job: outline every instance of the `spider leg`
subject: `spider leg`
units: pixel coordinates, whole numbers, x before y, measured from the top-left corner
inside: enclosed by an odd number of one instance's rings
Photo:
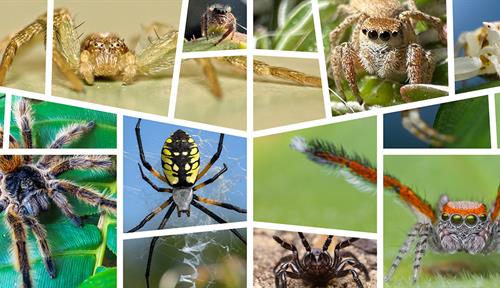
[[[31,288],[32,284],[30,274],[30,266],[28,258],[28,254],[26,244],[26,231],[23,222],[22,218],[10,208],[9,208],[6,216],[7,222],[10,227],[11,228],[15,243],[13,249],[15,252],[15,260],[22,275],[22,288]]]
[[[223,164],[223,168],[212,177],[201,183],[193,187],[193,191],[196,191],[201,188],[213,182],[217,179],[224,173],[228,170],[228,169],[225,163]]]
[[[359,18],[364,14],[360,13],[356,13],[351,15],[347,17],[333,30],[329,33],[329,37],[330,45],[331,49],[338,44],[343,35],[346,30],[359,20]]]
[[[80,217],[74,213],[74,212],[71,205],[64,194],[58,191],[53,189],[54,190],[49,191],[48,195],[56,205],[63,213],[66,217],[67,217],[72,221],[74,225],[81,227],[82,226],[82,222]]]
[[[73,89],[78,92],[82,92],[84,89],[84,85],[82,81],[73,70],[71,66],[66,62],[65,58],[58,50],[54,48],[52,53],[53,57],[53,61],[62,73],[70,83]],[[56,33],[54,33],[55,37]]]
[[[226,26],[227,30],[222,36],[214,45],[215,46],[222,42],[223,40],[227,38],[230,34],[235,32],[235,26],[233,24],[229,24],[227,25]]]
[[[138,119],[137,123],[135,128],[136,138],[138,145],[141,161],[142,165],[148,170],[157,178],[161,181],[168,183],[168,181],[165,176],[163,176],[155,169],[152,166],[146,159],[144,153],[141,136],[140,128],[140,124],[142,119]]]
[[[332,69],[332,74],[335,81],[335,85],[339,93],[343,100],[346,100],[343,91],[341,79],[343,75],[347,81],[350,88],[352,92],[359,104],[363,104],[364,101],[361,96],[359,89],[357,85],[356,72],[356,63],[360,62],[359,57],[354,50],[351,43],[345,42],[333,48],[332,54],[330,58]]]
[[[329,235],[327,239],[326,239],[322,249],[324,251],[328,251],[328,249],[331,244],[333,237],[333,235]]]
[[[33,138],[32,131],[33,119],[33,115],[31,106],[30,101],[25,98],[20,98],[15,105],[14,110],[14,116],[16,124],[20,130],[23,140],[24,148],[33,148]]]
[[[408,10],[403,12],[399,14],[399,18],[404,21],[405,20],[414,20],[423,21],[425,22],[434,28],[438,33],[438,35],[441,41],[445,44],[446,44],[447,37],[445,28],[444,30],[445,25],[441,20],[441,19],[422,12],[418,10],[415,10],[411,9],[413,10]]]
[[[322,86],[321,78],[317,76],[312,76],[298,71],[283,67],[273,66],[261,61],[254,60],[254,73],[261,76],[271,76],[280,79],[293,82],[300,85],[321,88]],[[227,62],[232,63],[236,57],[225,57]]]
[[[207,204],[219,206],[224,208],[236,211],[240,213],[247,213],[247,210],[228,203],[220,202],[216,200],[211,199],[202,197],[197,195],[193,195],[193,199]]]
[[[299,268],[296,264],[296,259],[293,255],[289,255],[280,259],[277,265],[273,269],[275,277],[275,284],[277,288],[287,288],[287,276],[291,278],[298,279],[300,278],[299,273]],[[287,271],[289,267],[293,270],[291,271]]]
[[[50,174],[57,176],[67,171],[74,170],[84,170],[99,171],[103,171],[111,169],[113,164],[111,160],[108,156],[94,155],[79,155],[75,156],[67,157],[63,157],[45,158],[50,161],[46,163],[40,161],[39,160],[37,164],[48,167],[47,169]]]
[[[24,223],[30,228],[34,235],[37,241],[40,252],[42,256],[46,271],[49,273],[50,278],[54,279],[57,275],[56,268],[51,256],[51,252],[47,241],[46,232],[42,226],[35,218],[28,216],[23,216]]]
[[[418,273],[420,269],[421,261],[421,259],[424,255],[427,248],[427,242],[429,234],[429,230],[426,225],[421,225],[418,231],[418,237],[420,237],[419,241],[417,242],[416,247],[415,257],[413,265],[413,275],[412,280],[415,285],[416,282],[418,277]]]
[[[351,265],[353,268],[357,268],[358,269],[364,273],[366,279],[368,280],[370,279],[369,274],[369,272],[365,265],[360,262],[352,253],[348,252],[350,255],[348,256],[352,258],[347,258],[342,260],[339,265],[342,264],[343,267],[344,263]],[[347,253],[344,253],[344,255],[347,255]]]
[[[411,246],[416,239],[417,235],[417,231],[419,226],[417,223],[410,231],[407,235],[407,237],[405,241],[401,247],[400,248],[398,254],[394,260],[387,274],[384,279],[384,281],[388,282],[392,277],[395,271],[399,265],[404,256],[407,254]]]
[[[17,52],[18,48],[30,41],[33,37],[41,33],[46,31],[46,14],[40,16],[33,22],[18,32],[13,36],[5,49],[0,66],[0,85],[4,84],[7,72],[10,67]]]
[[[78,124],[72,124],[65,127],[60,130],[57,134],[55,138],[49,146],[48,149],[57,149],[61,148],[66,145],[70,144],[91,131],[95,126],[95,121],[87,121],[89,122]]]
[[[146,280],[147,288],[149,288],[149,280],[151,263],[155,246],[157,241],[160,237],[153,237],[152,242],[151,240],[148,256],[147,265],[145,275]],[[168,221],[176,206],[174,203],[173,205],[171,205],[158,227],[158,230],[164,228]]]
[[[9,148],[19,148],[19,145],[16,139],[11,135],[9,135]],[[4,130],[3,127],[0,126],[0,142],[3,143]]]
[[[152,182],[152,180],[147,177],[143,172],[141,165],[138,162],[138,166],[143,180],[144,180],[154,189],[159,192],[165,192],[172,193],[172,189],[170,188],[165,188],[159,187]]]
[[[283,240],[278,236],[277,235],[273,235],[273,239],[285,249],[286,249],[292,252],[293,253],[293,257],[298,259],[298,251],[295,245],[287,242]],[[309,246],[309,244],[306,245]],[[310,247],[309,248],[310,250]]]
[[[422,141],[430,144],[437,147],[441,147],[446,143],[451,143],[456,139],[450,135],[443,134],[431,127],[421,119],[417,108],[409,110],[401,111],[402,120],[402,124],[405,129]]]
[[[216,153],[213,155],[209,162],[199,173],[197,177],[195,182],[205,175],[212,166],[219,158],[222,151],[223,147],[224,134],[221,133],[219,139],[219,141]]]
[[[311,250],[311,248],[308,242],[308,240],[307,240],[302,232],[298,232],[300,238],[303,245],[307,252],[310,252]],[[275,240],[277,241],[276,238]]]
[[[191,203],[192,205],[200,210],[208,216],[210,217],[219,223],[227,223],[227,222],[217,215],[202,205],[193,200]],[[246,245],[246,241],[244,237],[235,229],[230,229],[230,231]]]
[[[7,200],[3,199],[0,199],[0,213],[4,211],[7,207],[8,204]]]
[[[54,189],[61,191],[65,191],[74,195],[79,199],[91,205],[96,206],[108,212],[112,213],[116,213],[116,200],[109,199],[103,196],[99,193],[88,188],[81,187],[69,181],[65,180],[55,180],[53,184]]]
[[[216,98],[221,99],[223,94],[222,89],[221,89],[216,70],[211,61],[209,58],[197,58],[199,59],[195,59],[201,66],[204,74],[206,78],[209,88]]]
[[[156,208],[142,220],[141,221],[139,224],[128,231],[126,232],[129,233],[134,232],[138,230],[144,226],[150,220],[164,209],[173,202],[173,197],[170,197],[169,199]]]
[[[335,254],[339,253],[340,250],[349,246],[354,242],[359,240],[359,238],[350,238],[348,239],[338,243],[335,247]]]

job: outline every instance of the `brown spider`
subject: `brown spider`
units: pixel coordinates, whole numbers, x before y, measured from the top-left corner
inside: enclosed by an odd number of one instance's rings
[[[365,265],[360,262],[352,253],[340,250],[349,246],[360,238],[350,238],[339,243],[335,247],[335,251],[333,257],[328,253],[328,249],[332,242],[333,236],[329,235],[321,249],[317,248],[311,248],[303,233],[298,232],[299,236],[306,251],[305,255],[299,260],[298,251],[295,245],[286,242],[274,234],[273,239],[277,242],[284,248],[291,251],[294,254],[283,257],[274,268],[275,282],[277,288],[287,288],[287,277],[295,279],[301,279],[307,284],[317,287],[326,287],[333,279],[344,277],[351,274],[358,288],[363,288],[363,285],[355,268],[364,273],[365,279],[369,280],[369,274]],[[352,268],[345,267],[347,265],[351,266]]]
[[[138,51],[133,51],[128,48],[123,40],[118,35],[111,33],[93,33],[84,38],[81,44],[73,20],[68,10],[60,8],[54,10],[53,60],[71,84],[73,89],[77,91],[83,91],[82,79],[89,85],[93,85],[95,77],[102,77],[112,79],[121,79],[124,85],[131,84],[137,76],[157,74],[173,66],[177,40],[177,31],[171,30],[151,41],[149,45]],[[40,16],[33,22],[13,36],[6,48],[0,66],[0,86],[4,83],[6,73],[11,65],[18,48],[32,39],[35,35],[46,32],[46,14]]]
[[[116,201],[107,198],[92,189],[80,186],[68,180],[57,179],[62,173],[72,170],[83,170],[102,171],[111,170],[113,165],[111,159],[107,156],[82,155],[76,156],[68,156],[48,155],[40,156],[35,163],[31,155],[0,155],[0,212],[6,211],[6,224],[11,228],[12,236],[15,241],[14,249],[17,263],[22,276],[23,288],[32,287],[26,243],[26,228],[31,228],[36,239],[47,271],[52,279],[56,277],[55,267],[46,238],[46,232],[35,217],[49,209],[51,200],[77,227],[82,225],[81,219],[75,214],[64,193],[68,193],[93,206],[97,206],[110,213],[115,213],[116,207]],[[32,148],[32,124],[31,107],[26,99],[22,98],[17,104],[15,110],[15,117],[22,133],[23,147]],[[60,148],[74,141],[87,132],[93,127],[94,121],[83,124],[71,125],[62,129],[48,147],[53,149]],[[17,148],[21,146],[11,135],[9,140],[11,148]]]
[[[410,84],[417,84],[430,83],[435,66],[435,60],[429,51],[425,50],[417,41],[417,36],[415,32],[415,20],[424,21],[437,30],[441,40],[446,42],[446,36],[444,25],[440,19],[417,10],[415,0],[407,0],[407,7],[403,6],[399,0],[351,0],[349,5],[340,5],[337,10],[342,14],[349,14],[329,35],[331,50],[330,62],[334,81],[341,97],[346,100],[341,83],[342,76],[344,76],[358,102],[363,103],[356,81],[356,68],[360,66],[368,73],[384,79],[388,79],[400,82],[408,80]],[[354,26],[350,41],[338,44],[344,33],[350,26]],[[406,102],[412,101],[402,95]]]
[[[235,17],[231,12],[232,8],[228,5],[214,4],[209,6],[201,18],[201,22],[202,36],[208,40],[209,35],[214,34],[222,34],[222,36],[214,45],[218,44],[228,37],[230,34],[232,39],[237,28],[237,21]]]

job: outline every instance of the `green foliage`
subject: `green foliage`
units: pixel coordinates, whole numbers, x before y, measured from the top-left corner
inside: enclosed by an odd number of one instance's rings
[[[50,279],[43,264],[34,236],[29,232],[28,242],[29,258],[32,267],[31,274],[35,287],[55,287],[68,288],[75,287],[94,274],[98,267],[102,266],[105,259],[105,252],[107,247],[116,254],[116,217],[105,214],[101,215],[97,208],[86,204],[70,195],[66,195],[74,209],[76,214],[82,216],[85,224],[83,227],[78,227],[71,223],[53,204],[50,210],[41,214],[38,218],[47,231],[47,239],[56,265],[57,275],[56,279]],[[90,187],[112,198],[116,198],[116,179],[114,173],[97,173],[89,171],[72,171],[62,174],[59,178],[67,179],[83,186]],[[20,283],[20,274],[14,266],[14,258],[11,247],[12,243],[11,235],[4,220],[4,214],[0,214],[0,254],[0,283]],[[99,221],[101,230],[96,226]]]
[[[213,51],[224,50],[242,49],[246,48],[246,35],[236,32],[233,40],[230,36],[217,45],[215,45],[221,37],[221,35],[212,35],[207,39],[203,37],[184,42],[183,47],[183,52]]]
[[[449,148],[490,148],[491,143],[490,138],[488,100],[486,96],[476,98],[448,103],[440,105],[434,124],[435,129],[445,134],[456,136],[456,141],[445,146]]]
[[[34,120],[33,127],[33,143],[34,148],[45,148],[54,140],[57,133],[63,128],[71,124],[78,123],[84,123],[92,120],[96,122],[96,126],[92,130],[92,131],[65,148],[116,148],[116,115],[114,114],[65,105],[50,102],[31,100]],[[11,134],[15,137],[18,142],[22,141],[19,129],[16,124],[13,113],[11,119]],[[13,106],[21,98],[13,97]]]
[[[339,123],[258,138],[254,140],[254,220],[267,222],[350,230],[376,232],[376,196],[360,191],[328,167],[319,165],[309,160],[301,153],[289,148],[290,140],[295,136],[302,136],[308,139],[321,139],[343,146],[350,155],[357,153],[368,158],[371,163],[375,163],[376,155],[376,122],[374,118]],[[363,135],[363,141],[360,141],[359,135]]]
[[[105,269],[100,272],[97,273],[83,282],[79,287],[82,288],[115,288],[117,284],[116,273],[116,268],[111,268],[109,269]]]

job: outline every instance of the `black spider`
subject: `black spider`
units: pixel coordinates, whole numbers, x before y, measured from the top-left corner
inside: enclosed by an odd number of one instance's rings
[[[282,257],[274,269],[276,288],[287,288],[287,277],[295,279],[302,279],[305,283],[315,287],[326,287],[333,279],[344,277],[351,274],[358,288],[363,288],[358,272],[354,269],[356,268],[365,274],[365,279],[370,280],[367,268],[352,253],[340,250],[349,246],[360,238],[350,238],[339,243],[335,247],[335,251],[333,257],[328,253],[328,249],[332,241],[333,236],[329,235],[322,248],[311,248],[303,233],[299,232],[302,243],[307,252],[299,259],[298,251],[295,245],[286,242],[274,234],[273,239],[286,249],[291,251],[294,254]]]

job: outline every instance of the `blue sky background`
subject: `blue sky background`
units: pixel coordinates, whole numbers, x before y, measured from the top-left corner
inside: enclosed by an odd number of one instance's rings
[[[482,22],[500,21],[500,0],[480,0],[476,1],[470,0],[453,0],[454,36],[455,44],[461,32],[468,31],[472,31],[482,26]],[[478,77],[466,81],[467,86],[474,86],[474,85],[487,82],[487,81]],[[461,90],[464,81],[457,82],[456,88]]]
[[[167,200],[170,194],[157,192],[141,178],[138,166],[140,159],[135,134],[135,126],[138,118],[124,117],[124,230],[127,231],[135,226],[148,214],[162,203]],[[225,135],[223,148],[220,158],[200,181],[204,181],[219,171],[225,162],[229,169],[218,180],[195,192],[201,196],[233,204],[246,209],[246,138]],[[181,129],[191,135],[198,145],[201,155],[200,171],[206,164],[212,156],[216,152],[220,133],[211,132],[174,125],[144,120],[141,123],[141,134],[146,158],[151,165],[161,173],[161,149],[165,140],[177,129]],[[175,210],[167,224],[166,228],[213,224],[217,223],[193,206],[189,219],[184,213],[179,219]],[[207,204],[202,204],[229,222],[242,221],[246,220],[246,215],[238,212]],[[166,212],[166,208],[143,227],[140,231],[153,230],[157,228]],[[161,187],[168,187],[167,183],[162,183],[143,168],[146,175]]]

